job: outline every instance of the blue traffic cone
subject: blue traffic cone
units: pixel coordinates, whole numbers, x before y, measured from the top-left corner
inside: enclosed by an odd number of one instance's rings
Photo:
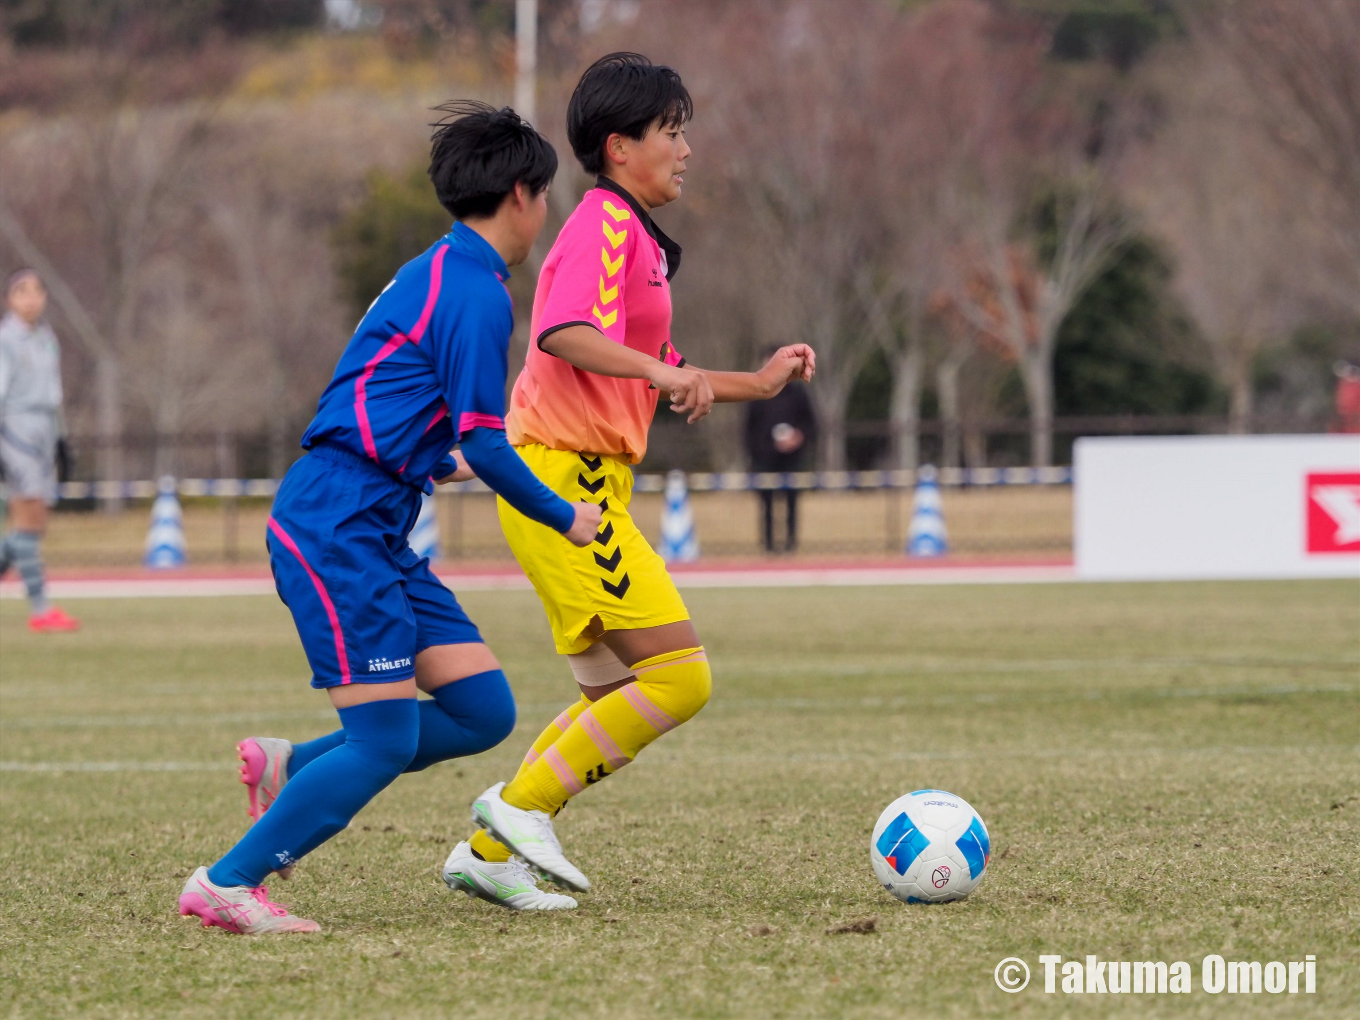
[[[691,562],[699,558],[699,551],[685,473],[679,470],[673,470],[668,473],[664,493],[664,504],[662,512],[660,554],[666,562]]]
[[[937,479],[937,470],[931,465],[925,465],[918,472],[913,504],[913,513],[909,529],[906,553],[913,557],[938,557],[948,552],[947,532],[942,512],[942,501]]]
[[[145,543],[144,565],[153,569],[171,569],[183,567],[187,560],[182,510],[177,497],[177,481],[171,475],[161,476],[158,482],[158,495],[152,506],[150,527]]]
[[[435,497],[429,494],[422,494],[422,502],[420,511],[408,539],[411,548],[418,556],[436,560],[440,558],[439,531]]]

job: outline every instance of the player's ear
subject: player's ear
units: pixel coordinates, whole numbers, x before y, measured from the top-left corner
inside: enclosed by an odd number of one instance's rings
[[[616,165],[620,165],[625,162],[627,154],[627,137],[619,133],[610,133],[604,144],[605,155],[608,160]]]

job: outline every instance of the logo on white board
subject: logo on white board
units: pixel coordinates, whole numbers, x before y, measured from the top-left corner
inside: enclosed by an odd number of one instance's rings
[[[1306,476],[1307,522],[1306,548],[1310,554],[1321,553],[1360,552],[1360,472],[1328,472],[1324,473],[1311,473]]]

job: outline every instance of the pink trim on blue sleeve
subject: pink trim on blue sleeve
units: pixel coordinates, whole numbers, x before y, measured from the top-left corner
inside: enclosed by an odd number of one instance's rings
[[[465,412],[460,415],[458,426],[458,433],[462,434],[479,427],[505,430],[505,424],[503,418],[494,415],[474,412]]]

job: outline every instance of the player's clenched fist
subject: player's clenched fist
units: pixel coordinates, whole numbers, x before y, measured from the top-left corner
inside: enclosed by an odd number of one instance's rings
[[[762,382],[769,390],[767,396],[772,396],[779,392],[789,382],[800,379],[804,382],[810,382],[815,374],[816,355],[812,348],[806,344],[794,344],[779,348],[758,372]]]
[[[603,510],[598,504],[580,502],[574,504],[575,519],[571,527],[564,533],[566,538],[578,547],[586,547],[593,541],[601,526]]]
[[[682,414],[688,413],[687,422],[693,424],[709,413],[714,402],[714,393],[708,377],[701,371],[680,367],[662,366],[665,370],[661,377],[654,381],[662,391],[669,393],[671,411]]]

